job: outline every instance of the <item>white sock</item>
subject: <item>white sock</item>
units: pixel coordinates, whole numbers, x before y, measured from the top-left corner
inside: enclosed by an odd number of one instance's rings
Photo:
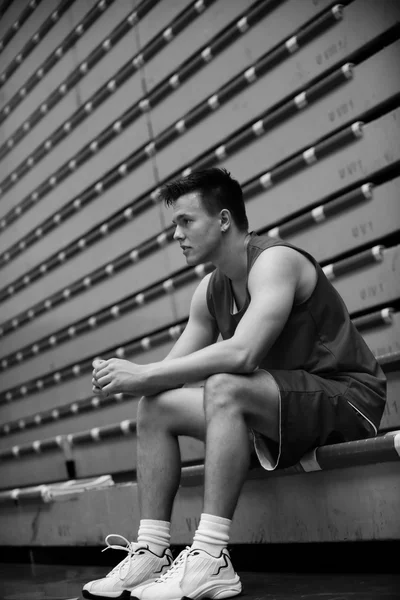
[[[232,521],[229,519],[208,514],[202,513],[198,529],[196,531],[193,540],[192,548],[202,549],[215,556],[219,556],[223,548],[227,546],[230,534],[230,529]]]
[[[170,546],[170,529],[171,525],[169,521],[154,520],[148,519],[141,519],[139,527],[137,540],[139,544],[147,545],[151,551],[160,556],[163,554],[164,550]]]

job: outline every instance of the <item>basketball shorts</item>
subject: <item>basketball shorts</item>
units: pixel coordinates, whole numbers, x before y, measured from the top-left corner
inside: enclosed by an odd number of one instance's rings
[[[262,466],[268,470],[290,467],[299,463],[303,456],[308,452],[319,446],[374,437],[377,432],[376,426],[352,405],[352,387],[358,383],[350,378],[339,381],[330,380],[299,370],[288,371],[267,370],[274,378],[280,393],[280,438],[278,443],[273,441],[254,430],[252,432],[256,455]]]

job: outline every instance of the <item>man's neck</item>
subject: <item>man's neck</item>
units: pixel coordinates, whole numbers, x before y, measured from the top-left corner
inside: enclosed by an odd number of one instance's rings
[[[247,275],[247,245],[250,238],[250,234],[246,232],[236,233],[232,232],[221,250],[220,256],[212,263],[230,279],[234,282],[240,283]]]

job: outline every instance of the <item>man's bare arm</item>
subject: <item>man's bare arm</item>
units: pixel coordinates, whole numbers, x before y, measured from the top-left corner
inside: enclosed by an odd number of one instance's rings
[[[206,297],[207,289],[211,274],[207,274],[202,280],[194,292],[191,303],[188,322],[183,332],[170,351],[163,360],[165,361],[181,357],[186,356],[207,346],[215,342],[218,336],[215,320],[213,319],[208,310],[207,303],[204,301]]]
[[[133,393],[153,394],[160,390],[204,379],[215,373],[236,373],[245,374],[253,372],[257,367],[262,357],[272,345],[284,327],[292,307],[299,278],[299,268],[295,251],[284,247],[275,247],[262,253],[252,268],[248,283],[251,301],[232,338],[209,345],[190,354],[147,365],[136,365],[132,363],[121,366],[116,358],[106,362],[112,363],[99,373],[99,380],[104,388],[112,392],[119,387],[127,389]],[[206,295],[199,291],[199,303],[206,307]]]
[[[293,304],[298,278],[298,263],[293,258],[293,251],[283,247],[270,249],[261,255],[251,271],[248,284],[251,300],[249,307],[239,323],[234,335],[231,339],[215,343],[188,356],[176,359],[165,365],[155,363],[152,376],[155,382],[169,379],[173,382],[177,376],[189,382],[196,378],[205,378],[214,373],[226,372],[246,374],[254,371],[260,363],[262,357],[273,344],[285,325]]]

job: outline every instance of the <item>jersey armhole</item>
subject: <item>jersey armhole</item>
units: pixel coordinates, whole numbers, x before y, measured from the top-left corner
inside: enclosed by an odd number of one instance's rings
[[[215,270],[211,275],[211,276],[208,282],[206,293],[206,301],[208,310],[212,318],[215,320],[215,314],[213,304],[211,288],[212,283],[215,276]]]

